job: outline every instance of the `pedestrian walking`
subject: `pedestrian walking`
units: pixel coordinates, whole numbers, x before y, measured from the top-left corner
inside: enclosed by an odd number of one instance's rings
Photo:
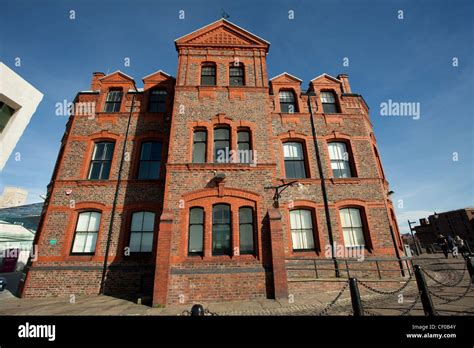
[[[437,243],[441,248],[446,259],[447,257],[448,259],[448,243],[445,237],[441,234],[438,235]]]
[[[458,249],[458,252],[461,253],[462,256],[465,257],[465,254],[469,255],[469,253],[465,244],[464,240],[457,235],[454,240],[455,243]]]
[[[450,235],[448,235],[446,239],[447,241],[449,251],[452,253],[453,257],[453,258],[457,258],[458,253],[458,249],[455,243],[454,238]]]

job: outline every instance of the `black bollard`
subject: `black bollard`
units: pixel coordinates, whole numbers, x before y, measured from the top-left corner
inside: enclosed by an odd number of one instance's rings
[[[469,275],[471,279],[471,281],[473,281],[474,271],[474,266],[473,268],[472,260],[470,256],[468,256],[464,259],[466,259],[466,266],[469,273]]]
[[[203,306],[199,304],[195,304],[191,309],[191,316],[204,316],[204,310]]]
[[[358,288],[357,279],[355,278],[350,278],[349,281],[350,291],[352,304],[353,312],[354,316],[364,316],[364,312],[362,303],[360,297],[360,293]]]
[[[426,316],[435,316],[436,312],[427,286],[422,270],[418,264],[414,266],[415,271],[415,275],[421,299],[423,306],[424,312]]]

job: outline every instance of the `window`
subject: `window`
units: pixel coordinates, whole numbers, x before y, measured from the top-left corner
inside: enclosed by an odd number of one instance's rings
[[[334,178],[348,178],[352,177],[350,165],[349,155],[346,144],[343,142],[332,142],[328,144],[329,155],[331,163],[331,166]]]
[[[12,116],[14,114],[15,110],[6,104],[2,102],[0,102],[0,134],[1,134]]]
[[[151,90],[150,92],[149,107],[149,112],[165,112],[166,108],[166,104],[167,92],[163,90]]]
[[[333,92],[327,91],[323,91],[320,95],[324,113],[338,113],[335,96]]]
[[[215,86],[216,84],[216,66],[214,65],[207,64],[203,66],[202,65],[201,74],[201,85],[206,86]]]
[[[212,241],[212,255],[231,255],[231,216],[230,207],[225,204],[218,204],[213,207],[213,218]]]
[[[243,207],[239,209],[239,228],[240,250],[240,254],[254,254],[254,228],[253,209],[249,207]]]
[[[95,252],[97,237],[100,225],[101,213],[97,212],[83,212],[79,214],[78,218],[72,250],[72,254],[92,254]]]
[[[315,250],[313,232],[312,215],[310,210],[304,210],[294,210],[290,211],[290,221],[293,251],[311,250]]]
[[[195,130],[193,136],[193,153],[192,162],[195,163],[204,163],[206,162],[206,158],[207,136],[207,132],[202,130]]]
[[[130,243],[130,252],[151,252],[153,247],[154,224],[155,218],[155,213],[151,212],[136,212],[132,214],[131,230]]]
[[[122,95],[123,94],[121,90],[112,90],[107,94],[106,101],[104,111],[105,112],[119,112],[120,110]]]
[[[244,70],[243,66],[237,66],[231,65],[229,71],[229,77],[230,85],[233,86],[243,86],[244,84]]]
[[[95,145],[92,157],[90,169],[88,178],[91,180],[107,180],[109,177],[115,144],[112,142],[99,142],[94,144]]]
[[[346,247],[364,246],[365,242],[363,228],[360,211],[358,208],[345,208],[340,210],[340,217],[342,226],[344,242]]]
[[[228,163],[228,157],[230,153],[230,133],[229,128],[215,128],[214,131],[214,162],[221,163]]]
[[[283,144],[284,156],[285,170],[286,178],[306,178],[305,162],[302,144],[297,142],[288,142]]]
[[[204,224],[204,209],[199,207],[195,207],[190,209],[189,230],[188,253],[190,255],[203,255],[203,246]]]
[[[138,179],[150,180],[151,179],[158,179],[160,174],[160,169],[162,150],[162,143],[158,142],[151,141],[149,142],[143,142],[141,146],[140,162],[139,164]]]
[[[251,161],[251,156],[250,149],[251,151],[250,132],[248,131],[242,130],[237,132],[237,138],[238,152],[239,158],[239,162],[242,163],[250,163]]]
[[[280,91],[279,93],[280,107],[281,113],[292,113],[296,112],[295,96],[293,91]]]

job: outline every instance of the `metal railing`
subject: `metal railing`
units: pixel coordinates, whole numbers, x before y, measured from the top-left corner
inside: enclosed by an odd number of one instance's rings
[[[398,273],[404,278],[407,271],[409,277],[412,275],[413,267],[413,262],[411,258],[366,258],[362,261],[352,258],[340,258],[336,260],[338,266],[340,277],[352,278],[354,275],[365,272],[376,275],[378,279],[383,280],[383,274],[391,278]],[[306,272],[310,275],[314,276],[303,277],[299,279],[320,279],[323,273],[328,274],[334,273],[334,277],[336,274],[333,259],[307,258],[290,258],[286,260],[286,269],[290,279],[292,272]],[[389,262],[397,266],[391,268],[383,267]],[[367,265],[372,265],[375,267],[364,267]],[[358,277],[360,280],[364,277]]]

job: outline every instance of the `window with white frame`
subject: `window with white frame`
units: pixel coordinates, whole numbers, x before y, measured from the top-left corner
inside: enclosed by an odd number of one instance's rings
[[[285,169],[285,178],[307,178],[305,167],[305,160],[302,143],[297,142],[287,142],[283,144],[284,161]]]
[[[332,171],[334,178],[348,178],[352,177],[350,162],[350,156],[347,149],[346,143],[342,142],[328,142],[329,157],[330,157]]]
[[[281,113],[293,113],[297,112],[294,92],[290,90],[284,90],[279,92],[279,96],[280,106]]]
[[[313,228],[312,215],[310,210],[300,209],[290,211],[290,223],[293,251],[311,250],[315,249]]]
[[[343,233],[344,243],[346,247],[352,247],[365,246],[365,242],[363,226],[360,209],[356,208],[345,208],[340,210],[340,217]]]
[[[338,113],[338,112],[335,95],[333,92],[329,91],[322,91],[320,95],[321,101],[323,108],[323,112],[331,114],[332,113]]]
[[[151,252],[153,248],[154,222],[155,224],[155,213],[151,212],[136,212],[132,214],[132,217],[130,239],[130,252]]]
[[[73,245],[72,250],[72,254],[93,254],[95,251],[98,233],[100,225],[101,213],[92,211],[82,212],[78,215],[78,219],[76,227]]]

